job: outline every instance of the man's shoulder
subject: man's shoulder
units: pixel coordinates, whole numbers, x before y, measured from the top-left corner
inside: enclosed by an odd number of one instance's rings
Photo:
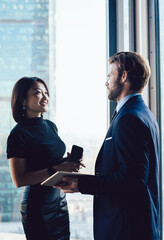
[[[136,95],[138,96],[133,97],[126,102],[124,106],[120,109],[120,116],[123,115],[127,114],[131,114],[139,118],[141,118],[146,117],[144,118],[150,117],[154,118],[154,116],[150,109],[149,108],[145,103],[141,95]]]
[[[158,124],[155,118],[155,117],[151,111],[146,105],[143,101],[142,103],[138,104],[137,103],[131,104],[126,107],[120,111],[120,114],[118,115],[117,122],[118,124],[121,121],[135,121],[139,123],[139,122],[144,125],[149,129],[153,127],[158,128]]]

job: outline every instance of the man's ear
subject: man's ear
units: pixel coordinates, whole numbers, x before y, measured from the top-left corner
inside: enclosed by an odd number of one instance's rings
[[[128,72],[127,71],[123,71],[123,73],[121,79],[121,83],[125,83],[127,81],[128,77]]]

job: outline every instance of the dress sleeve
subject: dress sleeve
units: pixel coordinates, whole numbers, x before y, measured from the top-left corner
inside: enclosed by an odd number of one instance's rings
[[[19,133],[13,132],[15,133],[10,133],[10,134],[7,140],[7,157],[8,159],[13,157],[24,158],[26,157],[26,145],[24,137]]]
[[[58,129],[56,125],[56,124],[49,120],[47,120],[48,125],[51,127],[54,132],[58,135]]]

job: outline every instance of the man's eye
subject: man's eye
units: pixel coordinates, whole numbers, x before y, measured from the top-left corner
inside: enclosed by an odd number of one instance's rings
[[[38,91],[36,92],[34,93],[36,94],[40,94],[42,92]]]

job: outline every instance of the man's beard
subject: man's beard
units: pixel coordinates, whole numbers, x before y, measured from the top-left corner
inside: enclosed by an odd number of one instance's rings
[[[118,77],[115,83],[112,88],[109,92],[108,97],[109,100],[113,101],[117,101],[118,98],[121,94],[123,90],[123,84],[120,82],[121,78],[122,77]]]

